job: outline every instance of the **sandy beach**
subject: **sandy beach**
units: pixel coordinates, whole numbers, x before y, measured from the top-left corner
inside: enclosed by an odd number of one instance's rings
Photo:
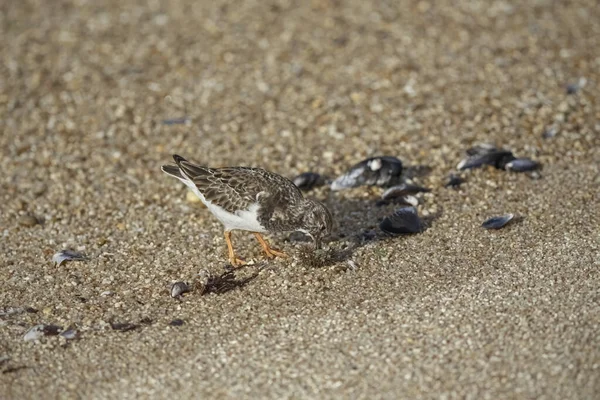
[[[234,399],[594,399],[600,392],[600,12],[597,1],[336,1],[113,1],[2,1],[0,13],[0,399],[125,399],[129,398]],[[362,187],[333,192],[326,185],[304,193],[326,203],[338,225],[325,247],[325,256],[315,255],[298,235],[274,234],[267,239],[292,257],[267,261],[251,234],[234,233],[235,249],[252,264],[230,272],[221,224],[176,181],[159,171],[174,153],[212,167],[240,165],[261,167],[290,178],[308,170],[333,179],[364,158],[382,155],[399,157],[416,183],[432,190],[419,196],[418,211],[427,226],[421,234],[390,237],[380,231],[378,223],[398,206],[376,204],[384,188]],[[487,142],[542,163],[538,176],[486,167],[459,173],[465,182],[457,189],[444,186],[469,147]],[[505,228],[493,231],[480,227],[487,218],[508,213],[516,216]],[[65,248],[81,252],[87,259],[54,265],[52,256]],[[170,284],[185,280],[193,289],[179,298],[170,297]],[[47,325],[37,339],[25,340],[32,326]]]

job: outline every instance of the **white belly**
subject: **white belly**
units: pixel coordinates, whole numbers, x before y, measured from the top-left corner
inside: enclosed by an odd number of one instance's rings
[[[254,232],[264,233],[268,231],[258,222],[258,214],[259,204],[257,203],[252,204],[248,210],[242,210],[238,211],[234,214],[228,212],[221,207],[206,200],[204,196],[200,192],[193,182],[188,180],[180,179],[183,182],[193,191],[213,214],[224,226],[226,231],[235,230],[242,230]]]

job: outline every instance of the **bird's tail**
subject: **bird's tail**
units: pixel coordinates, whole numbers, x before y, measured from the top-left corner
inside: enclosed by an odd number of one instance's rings
[[[191,163],[184,158],[180,156],[175,154],[173,157],[180,171],[180,174],[185,178],[193,179],[198,177],[211,174],[210,168],[205,167]]]
[[[182,175],[180,169],[177,165],[173,165],[172,164],[168,165],[165,165],[161,166],[161,170],[167,174],[176,178],[181,179],[185,179]]]

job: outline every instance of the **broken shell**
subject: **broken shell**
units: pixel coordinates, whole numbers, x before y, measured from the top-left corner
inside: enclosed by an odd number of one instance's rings
[[[462,178],[458,176],[452,174],[451,176],[450,174],[448,181],[444,186],[447,187],[456,188],[460,187],[461,184],[465,182],[466,181]]]
[[[310,172],[306,172],[297,176],[293,179],[293,183],[301,190],[309,190],[315,187],[322,186],[325,182],[322,176],[316,173]]]
[[[138,328],[140,326],[139,325],[131,323],[110,323],[112,329],[118,331],[125,332],[133,330]]]
[[[540,164],[528,158],[518,158],[511,161],[505,165],[505,169],[508,171],[521,172],[525,172],[537,170],[539,168]]]
[[[56,266],[60,266],[63,262],[68,261],[81,261],[86,260],[86,256],[78,252],[70,250],[61,250],[53,255],[52,261],[58,265]]]
[[[61,327],[54,325],[48,325],[40,324],[34,326],[28,330],[24,337],[24,341],[29,341],[38,340],[44,336],[48,336],[57,335],[62,329]]]
[[[398,158],[389,156],[381,156],[367,159],[361,162],[356,164],[345,173],[333,181],[330,188],[335,191],[366,185],[388,186],[396,184],[400,179],[403,167],[401,162]]]
[[[68,340],[72,340],[77,338],[78,334],[78,333],[76,330],[70,329],[60,333],[60,337],[61,336]]]
[[[382,195],[382,200],[391,200],[395,198],[402,197],[409,195],[416,194],[422,192],[430,192],[431,190],[427,188],[416,185],[409,184],[403,183],[392,187],[384,191]]]
[[[379,207],[387,205],[391,203],[398,205],[404,205],[416,207],[419,203],[419,200],[414,196],[408,195],[399,197],[395,197],[388,199],[382,199],[377,201],[375,205]]]
[[[466,150],[468,157],[462,160],[457,166],[457,170],[462,170],[480,167],[486,165],[490,165],[495,167],[498,169],[504,169],[506,164],[515,159],[514,155],[511,151],[503,149],[499,149],[492,145],[486,144],[482,144]]]
[[[391,234],[408,234],[422,232],[423,225],[419,217],[415,207],[404,207],[397,210],[390,216],[384,218],[380,225],[380,228],[383,232]]]
[[[486,229],[499,229],[505,226],[509,223],[508,222],[512,220],[514,216],[513,214],[504,214],[506,215],[492,217],[483,222],[482,227]]]
[[[180,326],[184,325],[184,321],[181,319],[175,319],[169,322],[170,327],[171,326]]]
[[[183,282],[179,281],[181,282],[176,282],[172,284],[170,292],[172,298],[177,298],[186,293],[190,291],[190,287],[189,286],[186,282]]]

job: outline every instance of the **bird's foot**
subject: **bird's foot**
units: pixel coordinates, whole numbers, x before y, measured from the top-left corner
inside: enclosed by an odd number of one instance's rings
[[[234,267],[238,267],[246,265],[246,261],[242,259],[235,256],[231,258],[229,258],[229,260],[230,264]]]
[[[287,254],[281,251],[270,248],[265,248],[267,249],[264,249],[266,256],[271,259],[276,257],[287,258],[288,256]]]

